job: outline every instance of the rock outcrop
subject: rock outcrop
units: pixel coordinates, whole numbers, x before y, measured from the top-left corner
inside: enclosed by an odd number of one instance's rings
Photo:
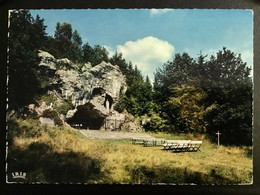
[[[43,74],[46,74],[50,80],[51,89],[49,93],[55,94],[61,99],[70,99],[74,108],[68,111],[65,118],[65,121],[71,124],[78,123],[85,124],[86,128],[91,128],[91,125],[99,128],[103,125],[106,118],[120,118],[120,120],[124,120],[124,115],[114,110],[114,106],[119,100],[120,94],[124,94],[127,90],[126,79],[120,70],[118,66],[103,62],[100,64],[93,67],[89,64],[84,64],[82,68],[79,67],[66,58],[64,59],[56,59],[50,54],[40,50],[38,55],[41,60],[39,64]]]

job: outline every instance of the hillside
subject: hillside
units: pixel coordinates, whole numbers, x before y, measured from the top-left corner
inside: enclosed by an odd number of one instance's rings
[[[26,173],[26,180],[19,180],[22,182],[35,182],[48,183],[52,182],[65,183],[87,183],[110,184],[147,184],[156,183],[179,184],[250,184],[252,181],[252,147],[232,147],[216,146],[203,137],[198,138],[204,141],[200,152],[190,153],[173,153],[169,151],[163,151],[161,146],[153,147],[144,147],[140,145],[132,145],[131,139],[95,139],[87,138],[76,130],[69,128],[39,126],[38,122],[34,120],[27,121],[19,120],[14,120],[8,124],[10,129],[18,129],[23,126],[20,136],[14,137],[12,144],[8,149],[8,181],[18,181],[11,178],[11,173],[17,170],[20,170]],[[199,139],[190,134],[174,135],[162,133],[150,133],[153,137],[169,139],[190,139],[195,140]]]

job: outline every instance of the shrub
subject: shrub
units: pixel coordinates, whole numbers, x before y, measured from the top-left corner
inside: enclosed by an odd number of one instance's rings
[[[40,125],[38,120],[30,119],[24,120],[18,119],[12,118],[14,119],[8,119],[7,122],[7,131],[8,135],[7,139],[9,144],[12,145],[14,137],[21,137],[30,138],[39,137],[41,134]]]
[[[68,111],[72,109],[73,107],[73,105],[71,101],[71,97],[70,99],[64,100],[62,104],[63,105],[58,106],[56,110],[58,110],[56,111],[60,114],[66,115]]]
[[[54,124],[58,126],[62,126],[63,124],[62,120],[60,119],[57,112],[53,110],[48,109],[44,111],[42,115],[42,117],[50,118],[54,120]]]
[[[8,133],[7,139],[10,146],[13,142],[13,138],[19,136],[21,133],[21,128],[19,128],[19,125],[16,119],[11,119],[7,120],[7,135]]]
[[[39,119],[39,117],[36,111],[34,110],[30,112],[29,113],[28,111],[27,118],[34,119]]]
[[[44,102],[48,105],[50,105],[50,104],[55,102],[57,99],[58,98],[53,95],[50,95],[46,94],[44,95],[43,95],[39,97],[36,98],[36,100],[39,105],[43,102]]]
[[[151,117],[150,116],[150,121],[147,121],[145,125],[144,126],[144,127],[146,131],[163,132],[170,132],[171,128],[170,127],[167,123],[167,120],[164,119],[160,117],[157,113],[153,113]]]

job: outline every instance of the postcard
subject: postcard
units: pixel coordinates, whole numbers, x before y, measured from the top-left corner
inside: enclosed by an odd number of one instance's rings
[[[11,184],[72,184],[195,185],[253,185],[253,53],[253,11],[248,9],[169,9],[16,9],[9,9],[8,46],[8,79],[7,126],[6,183]]]

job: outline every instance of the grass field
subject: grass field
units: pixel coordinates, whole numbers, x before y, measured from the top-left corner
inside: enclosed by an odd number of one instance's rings
[[[76,130],[68,128],[64,128],[40,126],[35,120],[13,120],[8,122],[9,128],[8,166],[7,173],[9,182],[18,181],[12,178],[11,174],[16,171],[21,171],[27,174],[25,180],[19,180],[20,182],[67,183],[129,184],[153,184],[157,183],[180,184],[248,184],[252,183],[252,147],[230,147],[218,146],[211,143],[202,136],[198,137],[193,137],[193,135],[176,135],[160,133],[148,133],[157,138],[203,140],[201,152],[177,153],[162,150],[161,146],[153,147],[144,147],[140,145],[132,145],[130,139],[112,140],[88,139]]]

